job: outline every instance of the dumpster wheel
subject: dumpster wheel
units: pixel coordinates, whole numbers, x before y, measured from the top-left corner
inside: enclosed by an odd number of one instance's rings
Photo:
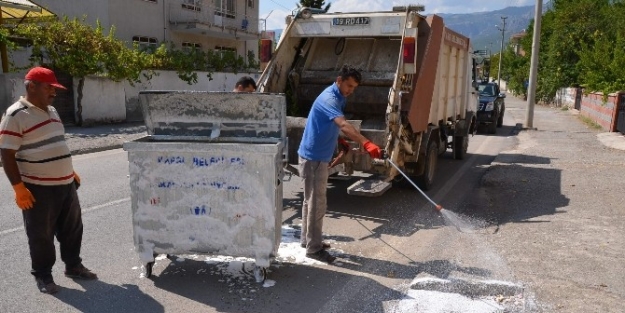
[[[264,283],[265,279],[266,281],[267,273],[266,268],[257,266],[256,265],[253,272],[257,283]]]
[[[146,278],[150,278],[152,275],[153,266],[155,262],[149,262],[145,264],[145,276]]]

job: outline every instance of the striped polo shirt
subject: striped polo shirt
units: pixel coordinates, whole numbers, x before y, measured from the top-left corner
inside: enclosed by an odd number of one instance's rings
[[[73,182],[73,168],[71,155],[64,136],[64,127],[57,112],[54,107],[48,106],[47,112],[28,102],[25,98],[21,97],[18,101],[7,109],[0,123],[0,149],[6,149],[17,150],[16,157],[17,164],[23,181],[29,183],[40,185],[63,185]]]

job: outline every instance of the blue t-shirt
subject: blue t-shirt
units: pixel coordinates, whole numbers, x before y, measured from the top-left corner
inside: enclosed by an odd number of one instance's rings
[[[339,133],[339,128],[334,121],[335,118],[344,116],[343,111],[346,103],[346,99],[340,92],[335,82],[334,84],[328,87],[318,96],[313,104],[308,117],[300,145],[298,151],[299,156],[308,160],[315,161],[330,162],[336,146]]]

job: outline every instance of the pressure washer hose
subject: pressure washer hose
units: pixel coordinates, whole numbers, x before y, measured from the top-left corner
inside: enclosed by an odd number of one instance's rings
[[[442,206],[436,203],[421,190],[402,170],[393,162],[389,158],[384,161],[386,161],[390,164],[406,179],[427,199],[431,204],[435,206],[435,208],[439,211],[443,210]]]

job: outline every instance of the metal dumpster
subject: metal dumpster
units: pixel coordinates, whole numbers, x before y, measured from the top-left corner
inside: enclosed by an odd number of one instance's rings
[[[281,237],[283,163],[286,159],[286,102],[284,96],[279,94],[215,92],[166,91],[145,91],[138,94],[148,133],[147,137],[124,144],[124,150],[128,151],[133,229],[135,247],[144,265],[147,277],[151,276],[155,254],[208,254],[255,258],[256,264],[255,274],[258,281],[264,280],[271,258],[276,255]]]

